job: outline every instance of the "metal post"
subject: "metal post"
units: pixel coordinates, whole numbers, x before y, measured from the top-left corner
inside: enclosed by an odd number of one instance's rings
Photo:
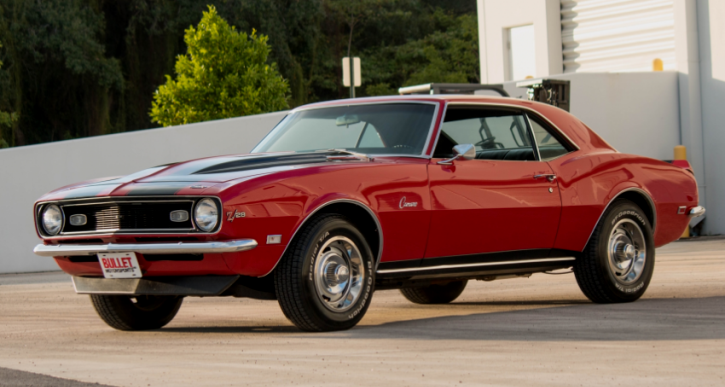
[[[354,58],[351,56],[349,56],[350,76],[350,98],[355,98],[355,86],[354,67]]]

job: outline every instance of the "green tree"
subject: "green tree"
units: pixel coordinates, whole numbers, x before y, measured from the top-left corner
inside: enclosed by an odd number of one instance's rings
[[[269,53],[266,64],[276,63],[279,73],[288,80],[291,96],[287,101],[291,106],[348,97],[348,89],[341,84],[341,60],[348,52],[363,59],[363,87],[358,90],[359,95],[395,94],[398,88],[407,84],[446,80],[476,82],[478,78],[477,34],[465,33],[460,17],[466,14],[475,33],[475,2],[470,0],[124,0],[0,0],[0,62],[0,111],[8,113],[0,126],[1,136],[10,147],[156,127],[149,114],[156,92],[166,81],[165,74],[173,75],[177,57],[188,52],[184,40],[185,30],[197,24],[207,4],[214,5],[218,14],[239,31],[255,31],[268,37]],[[16,121],[7,124],[13,113]]]
[[[111,111],[113,103],[123,91],[124,81],[119,60],[106,56],[106,47],[103,41],[106,25],[99,3],[80,0],[45,0],[41,2],[24,0],[0,0],[0,38],[4,46],[0,56],[5,64],[0,71],[0,110],[14,113],[16,121],[9,130],[4,130],[4,137],[11,146],[58,140],[65,138],[97,135],[112,132]]]
[[[7,148],[9,145],[3,137],[2,129],[4,126],[11,128],[13,123],[17,120],[17,116],[15,113],[11,113],[2,111],[0,111],[0,148]],[[2,66],[4,62],[0,61],[0,69]],[[0,48],[2,48],[2,44],[0,42]]]
[[[427,63],[413,72],[404,84],[411,85],[434,82],[465,83],[480,83],[477,21],[473,15],[464,15],[455,19],[454,24],[444,32],[437,31],[429,35],[420,41],[411,43],[410,51],[423,54]]]
[[[479,68],[477,22],[474,14],[455,16],[438,9],[433,14],[434,32],[416,40],[410,40],[404,44],[388,46],[374,50],[369,50],[365,53],[368,59],[364,61],[363,74],[367,73],[368,85],[365,89],[366,94],[370,96],[378,95],[397,94],[397,89],[390,85],[406,86],[436,82],[451,83],[480,83]]]
[[[289,88],[287,83],[277,70],[275,64],[267,65],[267,59],[270,52],[266,36],[256,34],[254,29],[250,35],[238,31],[217,14],[215,6],[209,6],[196,28],[191,27],[185,31],[184,41],[187,45],[187,54],[178,57],[175,67],[176,80],[167,75],[165,84],[159,87],[155,94],[150,115],[153,121],[165,126],[176,125],[283,110],[287,108],[286,95]]]
[[[352,42],[355,31],[355,27],[363,23],[374,14],[374,12],[386,1],[382,0],[357,0],[353,1],[347,0],[330,0],[330,6],[344,22],[348,28],[347,57],[351,55]]]

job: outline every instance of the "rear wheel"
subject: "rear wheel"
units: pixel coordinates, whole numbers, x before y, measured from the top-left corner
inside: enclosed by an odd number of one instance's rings
[[[299,328],[306,331],[329,331],[349,329],[354,326],[361,320],[370,304],[372,296],[374,280],[373,255],[363,235],[341,215],[329,214],[317,218],[305,225],[288,249],[275,271],[275,290],[282,310],[286,317]]]
[[[176,315],[183,301],[183,297],[169,296],[134,296],[90,295],[91,301],[96,311],[103,321],[113,328],[125,331],[158,329],[169,323]]]
[[[453,301],[462,294],[467,284],[467,280],[463,280],[461,281],[454,281],[443,284],[435,284],[423,287],[418,287],[404,288],[400,290],[404,297],[410,301],[419,304],[442,304],[449,303]]]
[[[580,288],[589,299],[597,303],[607,303],[630,302],[639,299],[647,289],[653,274],[655,259],[655,251],[651,226],[643,211],[636,204],[624,199],[619,199],[613,202],[598,224],[585,250],[574,266],[575,277]]]

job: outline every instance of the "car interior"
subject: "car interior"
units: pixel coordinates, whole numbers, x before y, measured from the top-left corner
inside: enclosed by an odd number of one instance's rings
[[[564,145],[537,120],[528,117],[533,130],[529,130],[526,117],[522,112],[514,109],[496,108],[483,108],[479,106],[449,106],[443,123],[433,157],[438,158],[448,158],[453,157],[452,149],[455,145],[464,144],[474,144],[476,151],[476,159],[481,160],[536,161],[534,140],[537,144],[542,160],[546,161],[560,156],[571,151]]]

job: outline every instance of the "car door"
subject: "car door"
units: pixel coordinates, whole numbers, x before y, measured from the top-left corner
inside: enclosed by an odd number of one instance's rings
[[[449,105],[439,135],[433,158],[429,165],[429,175],[432,213],[430,231],[425,255],[425,259],[471,255],[473,260],[499,259],[494,253],[505,253],[517,257],[547,256],[555,241],[561,210],[561,202],[556,178],[548,164],[540,160],[528,119],[524,113],[515,109],[460,105]],[[476,159],[468,160],[458,158],[448,165],[439,163],[452,155],[452,147],[461,144],[475,144]]]

